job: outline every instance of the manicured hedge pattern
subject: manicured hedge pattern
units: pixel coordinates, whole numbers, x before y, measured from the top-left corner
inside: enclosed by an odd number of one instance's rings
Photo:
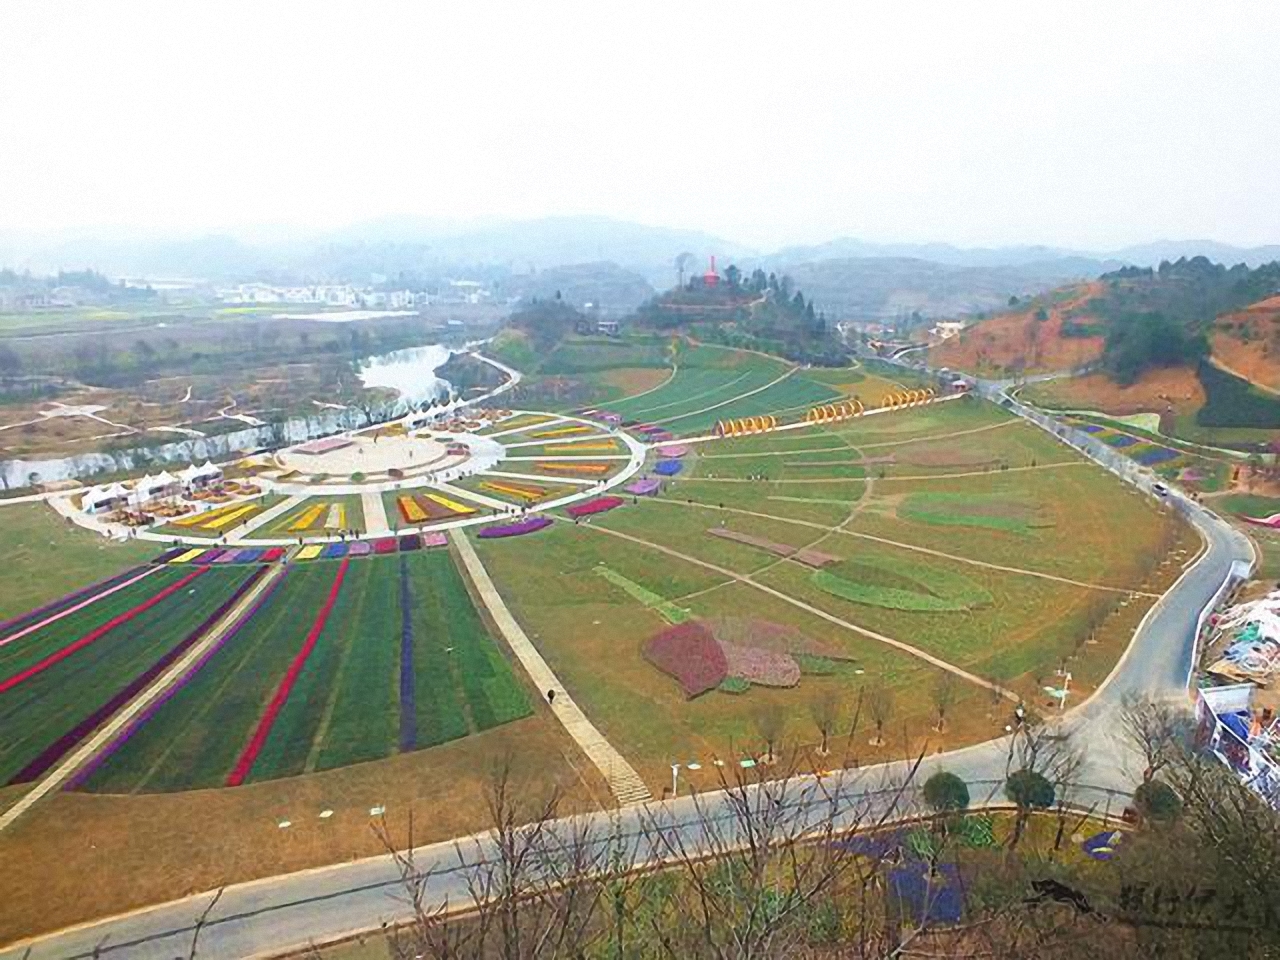
[[[959,611],[987,605],[993,601],[992,594],[962,575],[943,569],[893,557],[876,555],[859,558],[856,563],[842,564],[832,570],[816,571],[810,579],[814,586],[839,598],[860,604],[904,611],[925,612]],[[873,582],[876,571],[888,573],[893,578],[919,586],[918,590],[905,586],[893,586]],[[874,576],[860,575],[860,567]]]

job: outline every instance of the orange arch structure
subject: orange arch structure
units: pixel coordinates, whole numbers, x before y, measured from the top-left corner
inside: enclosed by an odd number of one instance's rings
[[[713,434],[719,437],[734,437],[766,432],[776,429],[778,425],[776,416],[770,415],[763,415],[751,417],[718,421]]]
[[[837,403],[818,406],[810,409],[805,416],[805,422],[817,424],[836,422],[863,414],[864,408],[860,401],[850,400]]]
[[[927,403],[936,398],[936,392],[931,388],[921,388],[919,389],[910,389],[886,395],[881,402],[882,409],[889,409],[917,405]]]

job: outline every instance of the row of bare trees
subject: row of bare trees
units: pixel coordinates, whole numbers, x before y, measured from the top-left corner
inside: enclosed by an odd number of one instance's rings
[[[560,818],[560,800],[516,785],[505,767],[494,773],[488,790],[489,834],[458,844],[450,866],[419,864],[411,833],[397,836],[385,821],[376,828],[398,867],[405,924],[388,932],[387,947],[394,960],[708,958],[980,957],[1005,958],[1273,956],[1280,950],[1280,925],[1267,926],[1280,908],[1280,819],[1222,767],[1191,750],[1185,707],[1132,700],[1119,714],[1120,731],[1146,764],[1135,796],[1111,797],[1080,782],[1085,757],[1072,738],[1053,725],[1027,722],[1008,739],[1008,776],[998,783],[970,784],[942,769],[925,778],[924,760],[901,764],[893,776],[847,773],[837,778],[803,774],[791,760],[725,775],[718,790],[682,800],[588,817]],[[1126,807],[1132,824],[1114,861],[1094,862],[1080,855],[1080,839]],[[962,840],[975,818],[969,811],[971,787],[985,792],[978,800],[1006,798],[1011,807],[992,816],[997,846],[971,846]],[[1173,906],[1198,897],[1205,905],[1196,922],[1181,923]],[[965,904],[959,919],[934,908],[955,896]]]

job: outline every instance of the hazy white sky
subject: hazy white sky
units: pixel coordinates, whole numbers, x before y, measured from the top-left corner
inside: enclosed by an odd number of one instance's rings
[[[0,25],[0,230],[63,230],[110,225],[189,233],[267,223],[322,229],[387,215],[518,218],[583,212],[705,230],[764,247],[847,235],[883,241],[944,240],[966,245],[1035,242],[1102,248],[1158,238],[1209,238],[1244,244],[1280,242],[1280,25],[1276,1],[982,0],[746,3],[448,3],[86,2],[4,0]]]

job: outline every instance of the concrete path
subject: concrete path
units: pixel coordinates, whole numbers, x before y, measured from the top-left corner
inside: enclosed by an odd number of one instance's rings
[[[191,667],[237,623],[270,585],[284,573],[284,564],[274,564],[260,580],[229,610],[180,658],[153,683],[118,712],[92,736],[35,783],[31,790],[0,816],[0,833],[39,801],[58,789],[90,762],[141,713],[170,690]]]
[[[651,800],[650,792],[634,769],[595,727],[568,693],[510,612],[464,532],[453,530],[450,537],[462,560],[467,574],[503,636],[537,689],[545,696],[547,691],[555,691],[555,696],[550,706],[552,712],[606,780],[619,805],[624,805]]]
[[[361,500],[364,517],[364,531],[370,535],[385,535],[391,532],[386,513],[384,502],[380,493],[366,490],[361,493]]]

